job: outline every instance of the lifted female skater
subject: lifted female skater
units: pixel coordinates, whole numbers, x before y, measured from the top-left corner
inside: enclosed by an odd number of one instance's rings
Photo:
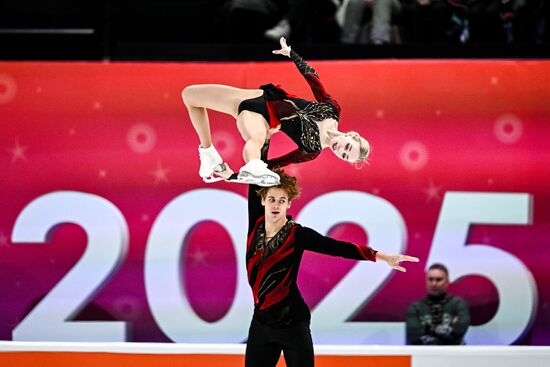
[[[258,89],[241,89],[223,85],[208,84],[187,86],[182,93],[183,100],[188,109],[191,121],[200,139],[199,154],[201,162],[199,174],[207,183],[230,179],[233,172],[218,153],[212,143],[207,108],[229,114],[236,118],[238,129],[246,143],[243,149],[243,157],[246,163],[234,177],[236,182],[255,184],[266,187],[279,184],[279,175],[267,168],[267,163],[260,159],[260,151],[269,130],[273,132],[280,130],[289,136],[298,146],[296,150],[270,161],[270,167],[280,167],[293,163],[308,161],[316,158],[323,149],[328,148],[339,158],[352,163],[365,161],[370,153],[370,144],[356,132],[342,132],[338,129],[340,110],[339,104],[326,92],[315,70],[287,45],[285,38],[280,38],[281,49],[272,52],[290,57],[310,86],[316,99],[314,102],[292,96],[279,87],[272,84],[263,85]]]

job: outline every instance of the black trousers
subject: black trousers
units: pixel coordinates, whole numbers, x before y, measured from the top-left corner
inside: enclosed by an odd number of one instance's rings
[[[280,357],[282,350],[287,367],[314,367],[314,354],[309,322],[305,322],[289,328],[279,328],[262,324],[253,318],[250,328],[245,357],[245,367],[275,367]]]

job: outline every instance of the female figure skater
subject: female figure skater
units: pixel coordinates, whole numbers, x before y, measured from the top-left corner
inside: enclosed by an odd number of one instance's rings
[[[207,183],[230,179],[233,172],[223,160],[212,144],[209,121],[206,109],[210,109],[229,114],[236,118],[238,129],[246,143],[243,149],[243,157],[246,163],[233,178],[235,182],[255,184],[266,187],[279,184],[279,175],[267,168],[267,163],[260,159],[260,152],[268,131],[275,132],[281,130],[297,144],[297,149],[283,156],[270,161],[270,167],[278,167],[311,160],[318,156],[323,149],[328,148],[339,158],[352,163],[365,161],[370,153],[370,144],[356,132],[342,132],[338,130],[340,106],[325,90],[315,70],[287,45],[285,38],[280,38],[281,49],[272,51],[291,58],[312,89],[316,102],[310,101],[292,96],[279,87],[272,84],[263,85],[258,89],[241,89],[223,85],[194,85],[186,87],[182,93],[183,101],[188,109],[191,121],[200,139],[199,154],[201,162],[199,174]]]
[[[291,205],[292,200],[298,197],[300,193],[295,178],[278,171],[280,182],[277,186],[260,188],[254,185],[249,185],[248,202],[249,223],[246,256],[248,278],[253,294],[255,306],[247,343],[245,358],[245,367],[275,367],[282,350],[288,367],[309,367],[314,365],[313,346],[310,331],[310,312],[300,293],[296,283],[298,271],[304,249],[330,255],[359,260],[383,261],[396,270],[407,271],[399,263],[403,261],[418,262],[418,258],[404,255],[391,255],[349,242],[339,241],[322,235],[312,229],[299,225],[287,216],[287,210]]]

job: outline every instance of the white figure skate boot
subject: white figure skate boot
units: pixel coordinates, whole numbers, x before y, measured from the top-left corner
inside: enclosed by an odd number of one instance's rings
[[[238,175],[236,180],[230,180],[228,181],[248,184],[252,184],[264,187],[276,186],[280,183],[280,179],[279,175],[272,171],[268,169],[266,163],[259,159],[251,159],[247,164],[240,168]]]
[[[200,163],[199,174],[202,178],[204,182],[209,183],[217,182],[225,179],[226,178],[219,175],[226,172],[223,172],[229,169],[213,145],[210,145],[210,147],[206,148],[199,146],[198,150],[199,150]],[[232,172],[227,172],[227,175],[222,175],[229,177]]]

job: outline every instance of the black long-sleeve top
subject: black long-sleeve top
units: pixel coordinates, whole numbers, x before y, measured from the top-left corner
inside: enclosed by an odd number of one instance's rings
[[[315,69],[305,62],[296,52],[291,50],[290,57],[306,80],[314,95],[316,101],[311,101],[299,98],[288,93],[278,86],[271,84],[264,85],[260,87],[264,92],[269,114],[269,123],[272,128],[281,125],[281,131],[288,135],[297,145],[297,149],[280,157],[268,161],[269,167],[282,167],[292,163],[298,163],[308,161],[317,157],[322,150],[319,128],[316,122],[331,119],[338,121],[341,109],[339,104],[325,89]]]
[[[303,252],[307,250],[351,259],[376,261],[376,251],[369,247],[361,246],[348,242],[336,240],[320,234],[314,230],[297,224],[289,215],[287,222],[275,236],[266,242],[265,237],[265,211],[260,198],[255,191],[260,187],[249,185],[248,204],[249,224],[246,257],[248,279],[253,292],[255,308],[254,317],[261,322],[282,327],[288,327],[302,321],[310,321],[310,311],[303,299],[297,286],[297,276]]]

